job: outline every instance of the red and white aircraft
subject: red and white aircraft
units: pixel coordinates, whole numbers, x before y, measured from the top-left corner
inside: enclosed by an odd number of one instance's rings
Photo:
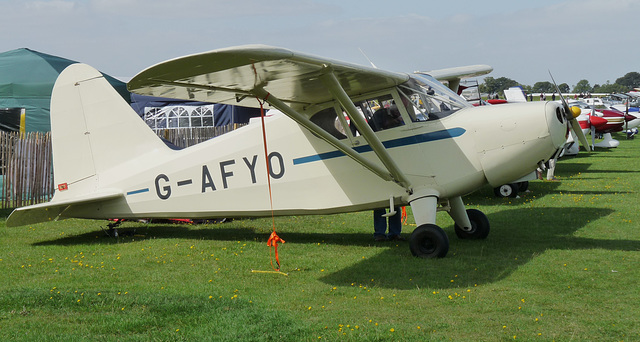
[[[637,118],[631,115],[627,115],[615,109],[596,109],[592,106],[582,101],[572,101],[568,101],[570,106],[580,108],[581,112],[577,119],[584,134],[591,133],[592,139],[591,148],[599,147],[604,148],[614,148],[619,146],[619,141],[612,138],[611,133],[623,131],[625,126],[630,122]],[[570,155],[574,155],[578,153],[578,146],[574,144],[567,148],[565,154]],[[595,139],[600,133],[604,139],[595,144]]]

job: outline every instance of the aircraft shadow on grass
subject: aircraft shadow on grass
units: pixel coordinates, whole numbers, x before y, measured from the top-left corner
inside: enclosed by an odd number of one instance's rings
[[[451,243],[447,258],[426,260],[412,257],[408,247],[409,242],[394,242],[374,243],[370,233],[289,233],[284,231],[279,234],[290,244],[323,244],[367,247],[380,249],[380,253],[366,259],[358,259],[352,265],[322,277],[321,281],[336,286],[348,286],[352,284],[370,284],[373,278],[376,286],[395,289],[430,288],[450,288],[467,287],[494,282],[504,278],[537,256],[550,249],[570,250],[605,249],[615,251],[640,251],[640,241],[628,240],[594,239],[577,237],[573,234],[587,224],[613,213],[613,209],[575,208],[555,208],[511,209],[487,215],[493,227],[487,240],[460,240],[455,237],[452,227],[445,227]],[[34,245],[58,245],[126,243],[148,239],[189,239],[227,241],[255,241],[267,243],[268,234],[252,228],[230,228],[224,225],[216,225],[209,229],[186,227],[182,225],[158,225],[148,228],[123,228],[123,232],[129,231],[137,235],[131,237],[115,238],[95,238],[105,235],[101,230],[49,241],[38,242]],[[327,255],[326,260],[329,265],[332,259],[341,256]],[[406,233],[414,228],[405,226]]]
[[[548,250],[576,250],[603,249],[615,251],[640,251],[640,241],[628,240],[594,239],[577,237],[573,234],[586,224],[615,212],[609,209],[577,208],[538,208],[527,210],[508,210],[488,215],[490,221],[493,222],[491,234],[485,241],[458,240],[449,227],[447,231],[449,235],[451,244],[447,258],[428,261],[398,256],[410,254],[406,248],[392,248],[374,257],[357,263],[352,266],[326,276],[321,280],[332,285],[367,284],[374,278],[377,286],[399,289],[424,288],[459,288],[495,282],[508,276],[521,266]]]

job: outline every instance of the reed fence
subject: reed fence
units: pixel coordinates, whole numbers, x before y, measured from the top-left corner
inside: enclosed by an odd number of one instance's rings
[[[17,132],[8,132],[0,131],[0,171],[2,178],[2,208],[12,208],[35,204],[50,200],[53,194],[52,160],[51,155],[51,137],[50,133],[35,132],[24,134]]]
[[[2,204],[3,209],[20,207],[49,201],[52,197],[54,192],[52,158],[51,136],[50,132],[44,133],[35,132],[24,134],[17,132],[10,132],[0,131],[0,172]],[[231,131],[242,125],[234,124],[225,126],[170,129],[155,131],[158,135],[180,148],[191,146]]]

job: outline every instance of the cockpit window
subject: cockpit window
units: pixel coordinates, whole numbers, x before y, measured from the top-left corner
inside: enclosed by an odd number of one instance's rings
[[[409,100],[413,105],[407,106],[407,110],[413,121],[423,121],[440,119],[453,113],[462,108],[470,106],[464,99],[443,85],[432,77],[427,75],[413,74],[409,81],[399,86],[401,96]]]
[[[343,139],[347,138],[344,127],[342,122],[337,115],[334,106],[326,108],[314,114],[310,119],[314,123],[335,137],[339,139]]]
[[[462,98],[429,75],[410,75],[410,80],[395,88],[369,95],[365,95],[353,102],[358,112],[366,121],[373,131],[377,132],[405,125],[408,119],[414,122],[440,119],[449,115],[462,108],[472,106]],[[338,139],[354,138],[360,136],[360,134],[344,109],[336,102],[331,106],[318,111],[311,116],[310,120],[324,130]]]
[[[398,107],[395,102],[394,97],[390,94],[386,94],[360,101],[354,103],[357,109],[362,112],[367,121],[374,132],[388,129],[404,125],[404,121]]]

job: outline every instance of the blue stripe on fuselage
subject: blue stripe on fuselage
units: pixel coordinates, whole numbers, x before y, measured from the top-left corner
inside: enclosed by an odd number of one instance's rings
[[[149,188],[143,188],[145,189],[141,189],[127,192],[126,194],[127,196],[132,195],[143,193],[149,192]]]
[[[388,149],[398,147],[445,139],[458,137],[464,134],[466,130],[462,128],[454,128],[452,129],[444,130],[422,134],[395,139],[383,142],[383,146]],[[337,158],[346,155],[342,152],[338,150],[334,151],[293,159],[293,164],[296,165],[322,160]],[[364,145],[353,148],[358,153],[370,152],[372,149],[369,145]]]

